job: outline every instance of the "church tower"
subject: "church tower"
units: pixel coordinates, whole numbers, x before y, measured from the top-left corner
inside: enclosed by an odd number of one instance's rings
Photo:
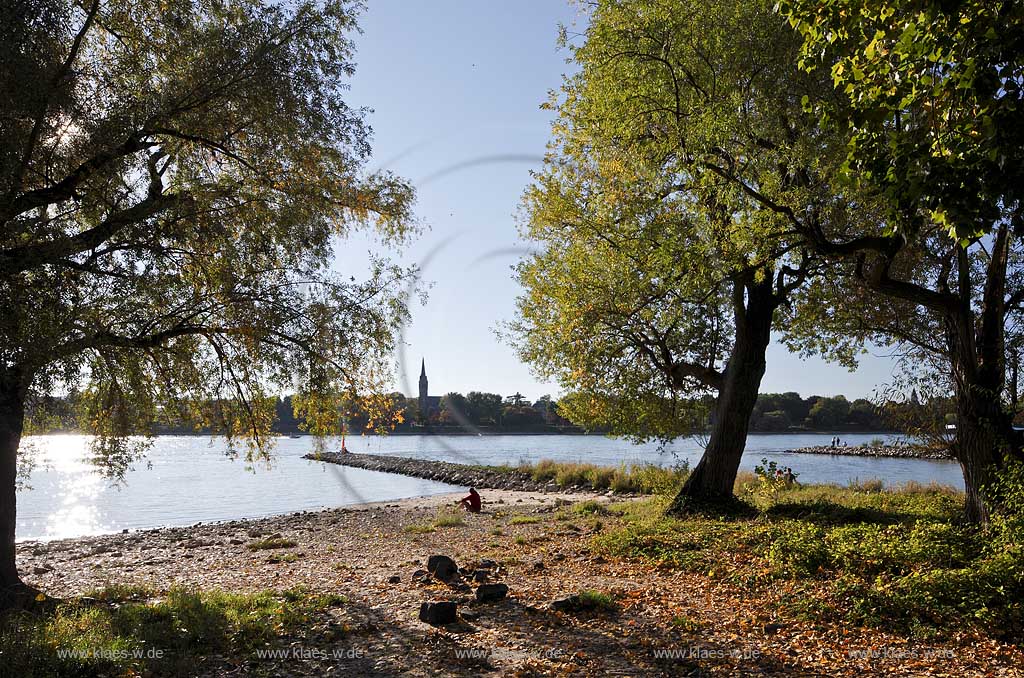
[[[426,417],[428,412],[428,407],[429,403],[428,398],[428,379],[425,370],[425,359],[423,359],[421,366],[421,373],[419,379],[419,409],[421,417]]]

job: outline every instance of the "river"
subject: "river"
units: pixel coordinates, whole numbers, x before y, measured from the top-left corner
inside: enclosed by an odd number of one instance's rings
[[[277,439],[272,465],[251,465],[226,457],[223,440],[197,436],[164,436],[156,438],[148,456],[127,473],[123,483],[114,486],[87,463],[87,438],[73,434],[27,438],[36,450],[37,464],[27,482],[31,488],[18,491],[18,539],[55,539],[161,526],[174,526],[260,516],[451,492],[464,489],[431,481],[344,467],[301,459],[313,448],[311,437]],[[670,465],[685,461],[695,466],[702,448],[699,439],[680,440],[661,450],[657,444],[636,445],[599,436],[401,436],[350,438],[346,446],[353,452],[385,454],[479,464],[514,464],[546,458],[609,465],[652,463]],[[752,470],[763,456],[796,470],[801,482],[845,484],[853,480],[882,479],[885,483],[932,482],[963,488],[960,466],[950,461],[794,454],[783,450],[816,445],[827,445],[833,434],[818,434],[750,434],[741,467]],[[876,434],[839,434],[851,447],[883,436]]]

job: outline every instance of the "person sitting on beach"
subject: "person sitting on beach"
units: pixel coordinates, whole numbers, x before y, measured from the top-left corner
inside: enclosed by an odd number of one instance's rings
[[[468,495],[457,502],[456,503],[466,508],[467,511],[475,513],[480,513],[482,504],[480,496],[476,490],[471,487]]]

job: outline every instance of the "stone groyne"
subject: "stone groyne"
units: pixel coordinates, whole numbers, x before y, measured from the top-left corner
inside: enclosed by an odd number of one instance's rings
[[[838,446],[823,445],[791,449],[785,452],[797,453],[873,457],[902,458],[910,458],[940,460],[952,459],[946,449],[906,444],[884,444],[882,445]]]
[[[381,455],[375,455],[352,453],[325,452],[306,454],[303,458],[358,468],[427,479],[465,487],[526,491],[593,492],[591,488],[560,487],[552,481],[536,481],[529,473],[510,467],[479,466],[450,462]]]

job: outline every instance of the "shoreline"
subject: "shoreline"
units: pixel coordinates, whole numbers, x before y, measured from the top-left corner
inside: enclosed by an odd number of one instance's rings
[[[771,588],[753,592],[711,572],[652,566],[640,560],[601,555],[593,550],[593,539],[627,524],[610,506],[616,499],[599,495],[488,490],[481,514],[459,514],[458,524],[438,520],[453,513],[453,494],[287,514],[274,517],[17,545],[17,563],[24,580],[52,597],[104,609],[122,604],[93,591],[114,585],[122,596],[147,596],[128,604],[158,604],[170,589],[243,593],[300,591],[302,596],[336,595],[339,604],[312,619],[300,631],[281,635],[280,646],[322,650],[328,654],[298,657],[290,653],[243,663],[217,654],[191,674],[200,678],[229,678],[259,667],[264,675],[311,676],[338,675],[409,676],[594,675],[738,675],[820,675],[854,678],[879,667],[858,653],[864,648],[942,649],[942,668],[960,675],[1014,675],[1022,657],[1020,648],[973,632],[950,634],[928,641],[884,629],[853,626],[790,614]],[[555,606],[582,591],[598,591],[614,598],[614,611],[566,612]],[[417,611],[428,601],[454,601],[458,606],[459,622],[435,627],[417,618]],[[429,559],[437,554],[453,558],[464,576],[447,583],[427,573]],[[891,675],[919,675],[924,665],[909,653],[890,659],[884,668]],[[480,581],[508,586],[501,600],[481,602],[472,591]],[[662,649],[699,648],[702,652],[681,663],[657,655]],[[466,658],[481,648],[487,652],[485,659]],[[347,651],[334,659],[331,649]]]

